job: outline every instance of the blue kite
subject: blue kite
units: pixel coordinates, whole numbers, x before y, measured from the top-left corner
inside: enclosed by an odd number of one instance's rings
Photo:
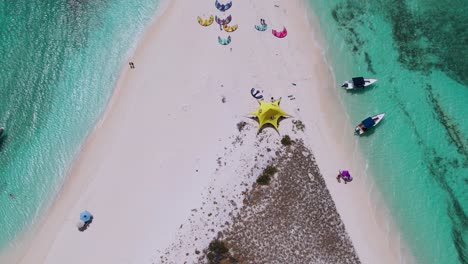
[[[224,12],[231,8],[232,4],[232,1],[226,4],[222,4],[217,1],[219,0],[216,0],[215,4],[216,8],[222,12]]]

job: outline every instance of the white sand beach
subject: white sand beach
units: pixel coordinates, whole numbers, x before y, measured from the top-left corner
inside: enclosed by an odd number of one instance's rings
[[[231,33],[221,31],[216,23],[208,27],[201,27],[195,17],[212,15],[226,16],[215,9],[212,0],[188,1],[170,0],[164,13],[155,20],[144,35],[130,60],[134,62],[135,70],[125,65],[111,101],[103,117],[85,143],[63,187],[25,254],[18,263],[151,263],[157,252],[162,252],[175,240],[177,231],[187,220],[192,209],[201,206],[204,193],[217,177],[234,178],[240,175],[226,173],[221,176],[217,173],[217,160],[231,144],[234,136],[238,134],[236,124],[243,120],[253,127],[256,123],[245,117],[259,105],[249,93],[252,86],[264,91],[264,97],[282,98],[282,108],[306,126],[305,133],[299,134],[313,152],[348,233],[362,263],[402,263],[402,245],[397,231],[389,227],[388,216],[383,202],[374,202],[378,195],[366,170],[365,162],[358,150],[352,127],[339,100],[340,91],[322,54],[320,28],[310,24],[303,0],[268,0],[233,1],[233,6],[228,12],[240,29]],[[94,214],[94,220],[86,231],[80,233],[75,226],[81,211],[86,209]],[[347,168],[353,173],[354,181],[346,185],[337,183],[335,177],[338,170]],[[279,134],[291,134],[291,118],[280,122]],[[271,35],[271,28],[281,30],[285,25],[289,35],[282,40]],[[270,28],[263,33],[254,29],[260,18],[265,18]],[[228,153],[226,157],[231,167],[244,166],[245,159],[238,161]],[[217,37],[232,36],[232,42],[226,46],[218,44]],[[255,129],[250,129],[245,142],[254,142],[256,138]],[[254,143],[243,147],[256,154]],[[276,132],[267,131],[271,138],[281,139]],[[291,101],[287,96],[292,94],[296,99]]]

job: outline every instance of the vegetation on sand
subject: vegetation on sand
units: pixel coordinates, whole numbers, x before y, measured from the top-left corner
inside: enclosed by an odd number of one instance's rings
[[[237,128],[239,131],[240,132],[242,131],[247,124],[246,122],[242,121],[238,123],[237,124]]]
[[[209,243],[207,256],[208,262],[209,264],[213,264],[230,263],[234,260],[230,254],[228,248],[223,241],[216,239]]]
[[[304,132],[305,126],[301,120],[293,120],[292,122],[294,125],[295,129],[299,130],[300,131]]]
[[[281,144],[285,146],[288,146],[292,144],[293,142],[289,136],[287,135],[285,135],[281,140]]]
[[[277,172],[277,168],[273,166],[269,165],[264,170],[261,175],[257,178],[256,182],[260,185],[268,185],[271,179],[271,175],[272,176]]]

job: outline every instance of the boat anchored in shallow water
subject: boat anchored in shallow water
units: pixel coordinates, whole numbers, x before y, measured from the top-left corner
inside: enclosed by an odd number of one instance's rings
[[[355,129],[355,134],[360,135],[364,134],[365,132],[379,124],[385,115],[385,113],[381,113],[367,118],[362,121]]]
[[[369,86],[378,81],[378,79],[367,78],[361,77],[355,77],[351,79],[353,80],[346,81],[341,87],[345,88],[347,90],[351,90],[355,89],[362,88]]]
[[[0,127],[0,137],[3,135],[4,129],[3,127]]]

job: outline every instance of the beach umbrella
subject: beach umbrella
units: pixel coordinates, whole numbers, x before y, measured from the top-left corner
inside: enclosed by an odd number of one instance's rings
[[[85,226],[85,222],[84,222],[80,220],[80,222],[79,220],[76,224],[77,228],[83,228]]]
[[[86,223],[86,222],[90,221],[92,216],[91,213],[86,210],[80,213],[80,220]]]

